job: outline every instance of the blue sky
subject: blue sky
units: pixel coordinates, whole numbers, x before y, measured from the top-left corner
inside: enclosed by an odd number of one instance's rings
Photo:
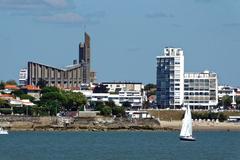
[[[220,83],[229,85],[240,86],[238,64],[240,57],[240,0],[120,0],[30,0],[0,0],[0,53],[1,57],[0,66],[0,80],[17,79],[19,70],[27,66],[27,61],[34,61],[59,67],[62,67],[72,63],[72,60],[78,58],[78,43],[83,40],[83,34],[85,30],[91,35],[92,67],[97,73],[97,78],[98,82],[105,81],[123,80],[147,83],[155,83],[156,71],[156,56],[162,54],[163,48],[167,46],[180,47],[184,49],[185,59],[185,72],[198,72],[206,69],[218,73]]]

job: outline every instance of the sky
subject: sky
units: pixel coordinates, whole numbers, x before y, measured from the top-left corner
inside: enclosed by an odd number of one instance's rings
[[[183,48],[185,59],[185,72],[200,72],[204,70],[209,70],[217,73],[219,78],[219,83],[234,86],[240,86],[240,69],[237,68],[240,58],[240,0],[100,0],[0,0],[0,80],[18,79],[19,69],[27,67],[27,61],[33,61],[61,68],[67,65],[72,64],[72,60],[78,58],[78,44],[84,39],[84,32],[88,32],[91,37],[91,46],[92,70],[96,71],[98,82],[107,81],[128,81],[148,83],[156,83],[156,56],[162,55],[164,47],[172,47]]]

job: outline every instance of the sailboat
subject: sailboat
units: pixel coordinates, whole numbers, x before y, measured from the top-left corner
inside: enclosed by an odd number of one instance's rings
[[[182,122],[182,126],[180,134],[180,140],[187,141],[195,141],[196,139],[192,137],[192,120],[191,111],[188,105],[186,111],[185,109],[185,114],[183,119]]]
[[[0,134],[8,134],[8,131],[3,129],[4,128],[0,127]]]

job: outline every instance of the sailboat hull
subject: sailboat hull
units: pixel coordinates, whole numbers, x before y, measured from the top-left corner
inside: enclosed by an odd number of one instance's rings
[[[192,137],[188,137],[180,136],[180,138],[179,136],[180,140],[185,141],[196,141],[196,139]]]

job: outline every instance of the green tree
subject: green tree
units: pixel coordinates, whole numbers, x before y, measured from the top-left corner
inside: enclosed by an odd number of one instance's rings
[[[45,102],[54,101],[58,101],[62,103],[62,104],[66,104],[66,100],[67,102],[66,98],[62,93],[58,92],[49,92],[44,94],[43,94],[41,98],[40,97],[40,102],[45,103]]]
[[[151,96],[152,95],[156,95],[156,85],[151,83],[146,85],[145,84],[144,89],[146,92],[147,97]]]
[[[17,85],[17,82],[14,80],[9,80],[5,82],[7,83],[5,84],[12,85]]]
[[[44,87],[41,91],[42,95],[43,94],[51,92],[60,92],[60,89],[56,87],[51,86],[49,87]]]
[[[49,101],[44,104],[44,108],[48,113],[48,115],[52,116],[57,114],[61,109],[61,102],[57,100],[52,100],[54,101]]]
[[[102,107],[100,111],[101,115],[106,116],[110,116],[112,114],[112,110],[111,107],[108,106],[104,106],[103,109]]]
[[[116,106],[112,108],[112,114],[118,116],[116,117],[121,117],[125,115],[125,111],[124,107],[118,106]]]
[[[67,103],[67,99],[66,98],[62,93],[58,92],[46,92],[48,93],[44,93],[40,99],[39,106],[43,107],[41,112],[47,111],[49,115],[53,115],[53,113],[57,113],[55,112],[63,109],[62,106],[63,106]]]
[[[25,94],[22,90],[15,90],[11,93],[15,96],[18,97],[20,97]]]
[[[4,89],[5,87],[5,82],[4,81],[0,81],[0,90]]]
[[[218,118],[220,122],[225,122],[223,121],[227,120],[227,116],[222,113],[221,112],[218,116]]]
[[[0,109],[1,107],[4,108],[9,106],[9,104],[6,100],[0,99]]]
[[[226,95],[227,96],[223,96],[222,99],[222,103],[224,107],[228,107],[231,106],[232,100],[232,98],[230,96]]]
[[[240,105],[240,96],[237,96],[235,99],[237,105]]]
[[[23,94],[19,96],[21,100],[22,99],[27,99],[31,101],[32,102],[36,99],[32,96],[27,94]]]
[[[66,98],[66,102],[65,107],[66,107],[70,110],[76,110],[74,111],[78,110],[87,103],[87,101],[85,97],[82,93],[78,93],[69,91],[64,91],[66,92],[63,92],[64,97]]]
[[[103,102],[95,102],[94,105],[94,109],[97,111],[101,111],[102,109],[105,105]]]
[[[116,106],[114,101],[110,100],[110,101],[105,102],[105,106],[106,105],[112,108]]]
[[[145,91],[156,90],[156,85],[151,83],[150,83],[146,85],[145,84],[144,89]]]
[[[73,111],[77,111],[83,108],[83,107],[87,102],[86,98],[85,97],[82,93],[78,93],[70,91],[67,91],[61,90],[55,87],[44,87],[42,90],[42,96],[40,99],[39,107],[40,106],[42,106],[43,111],[45,111],[49,112],[48,114],[52,115],[57,113],[58,111],[63,110]]]

